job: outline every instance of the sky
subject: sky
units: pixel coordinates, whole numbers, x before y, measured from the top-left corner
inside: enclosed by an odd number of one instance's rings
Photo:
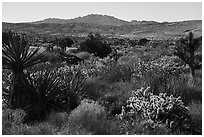
[[[72,19],[73,18],[90,14],[98,14],[114,16],[114,17],[128,21],[134,20],[143,21],[141,20],[156,21],[161,22],[166,21],[173,22],[173,21],[196,20],[202,20],[202,3],[200,2],[141,2],[95,2],[97,3],[91,2],[75,2],[77,3],[71,2],[2,2],[2,21],[5,22],[19,23],[22,22],[29,22],[42,20],[48,18]]]

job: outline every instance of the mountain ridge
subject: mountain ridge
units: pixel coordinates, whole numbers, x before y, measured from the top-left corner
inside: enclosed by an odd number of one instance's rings
[[[116,18],[112,16],[104,15],[92,14],[86,16],[65,20],[67,19],[49,18],[44,20],[32,22],[22,23],[10,23],[2,22],[2,30],[7,30],[7,29],[30,34],[55,35],[86,35],[91,32],[95,32],[100,33],[106,35],[110,35],[130,37],[163,37],[168,38],[185,36],[183,35],[187,34],[191,30],[195,35],[200,36],[202,35],[202,20],[190,20],[175,22],[164,22],[148,21],[142,20],[144,21],[131,20],[133,21],[126,21]]]
[[[78,17],[71,19],[65,19],[53,18],[49,18],[42,20],[33,22],[29,22],[34,24],[51,23],[59,24],[76,23],[85,23],[90,24],[105,25],[109,25],[118,26],[125,25],[129,24],[129,22],[121,19],[116,18],[113,16],[104,15],[96,14],[89,14],[87,15],[82,17]]]
[[[134,19],[130,21],[122,20],[124,19],[119,19],[113,16],[98,14],[89,14],[85,16],[80,16],[72,19],[68,19],[52,18],[47,18],[42,20],[30,22],[22,22],[20,23],[37,24],[42,24],[46,23],[51,24],[60,24],[77,23],[82,23],[98,25],[107,25],[114,26],[131,25],[139,25],[144,24],[142,25],[148,24],[152,24],[169,23],[181,22],[190,21],[201,21],[199,20],[193,20],[175,21],[169,22],[165,21],[161,22],[155,21],[151,21],[145,20],[139,21]],[[9,22],[3,22],[6,23],[11,23]]]
[[[72,19],[68,19],[52,18],[47,18],[42,20],[31,22],[25,22],[28,23],[38,24],[47,23],[61,24],[72,23],[83,23],[99,25],[110,25],[115,26],[130,25],[147,24],[152,24],[165,23],[182,22],[189,21],[193,21],[195,20],[191,20],[175,21],[165,21],[161,22],[150,20],[136,20],[134,19],[130,21],[125,21],[127,20],[117,18],[113,16],[98,14],[90,14],[86,15],[81,17],[81,16]],[[197,20],[195,21],[200,21],[201,20]]]
[[[58,24],[75,23],[85,23],[90,24],[103,25],[107,25],[118,26],[127,25],[144,24],[158,23],[160,22],[152,21],[140,21],[134,20],[128,21],[121,19],[119,19],[113,16],[97,14],[88,14],[88,15],[80,17],[77,17],[72,19],[68,19],[52,18],[48,18],[41,20],[33,22],[26,22],[29,23],[35,24],[50,23]]]

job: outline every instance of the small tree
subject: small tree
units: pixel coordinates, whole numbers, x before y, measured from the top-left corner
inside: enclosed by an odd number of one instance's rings
[[[87,39],[83,42],[80,45],[79,50],[88,52],[100,57],[101,58],[103,58],[109,55],[111,52],[112,51],[110,46],[105,42],[99,34],[91,34],[93,33],[89,34]]]
[[[65,38],[60,38],[58,39],[58,43],[62,50],[65,51],[66,51],[66,47],[70,47],[74,42],[70,37],[63,37]]]
[[[192,77],[193,76],[195,75],[196,64],[195,61],[195,52],[198,47],[202,44],[202,36],[197,38],[194,38],[194,36],[192,32],[190,32],[187,37],[183,38],[180,39],[176,46],[174,54],[180,58],[187,64],[190,66],[191,70]]]
[[[151,41],[145,38],[143,38],[138,41],[138,45],[142,45],[143,46],[149,41]]]

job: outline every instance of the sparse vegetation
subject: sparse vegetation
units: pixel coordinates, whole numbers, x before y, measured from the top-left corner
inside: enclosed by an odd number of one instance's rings
[[[201,37],[194,38],[192,32],[184,39],[180,39],[179,45],[175,44],[177,40],[162,40],[156,41],[143,37],[142,39],[116,38],[107,38],[97,34],[90,34],[84,39],[77,41],[78,37],[72,39],[63,37],[54,38],[47,36],[41,36],[41,41],[51,43],[51,45],[61,45],[63,51],[46,51],[41,54],[39,48],[33,51],[29,48],[31,44],[25,35],[9,32],[3,32],[2,47],[3,47],[2,94],[2,102],[3,106],[2,115],[2,133],[5,135],[190,135],[194,134],[198,135],[202,134],[202,72],[200,68],[196,68],[196,64],[202,64],[202,60],[196,52],[199,50]],[[65,47],[72,45],[78,50],[72,53],[67,52]],[[174,52],[175,46],[177,47],[175,57]],[[148,87],[145,91],[143,87]]]

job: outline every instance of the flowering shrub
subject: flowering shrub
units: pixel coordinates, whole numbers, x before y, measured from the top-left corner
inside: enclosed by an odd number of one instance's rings
[[[128,99],[127,102],[127,106],[125,107],[129,108],[129,110],[127,114],[133,118],[137,116],[141,116],[142,118],[143,119],[149,123],[155,124],[161,123],[165,123],[171,129],[182,126],[186,126],[186,122],[187,122],[189,117],[188,116],[187,111],[188,113],[188,108],[184,106],[184,105],[180,97],[167,96],[165,93],[161,93],[158,95],[154,95],[154,94],[150,92],[150,87],[149,87],[145,89],[143,88],[136,90],[138,91],[133,91],[133,96]],[[119,117],[124,118],[126,114],[123,106],[122,114]]]

